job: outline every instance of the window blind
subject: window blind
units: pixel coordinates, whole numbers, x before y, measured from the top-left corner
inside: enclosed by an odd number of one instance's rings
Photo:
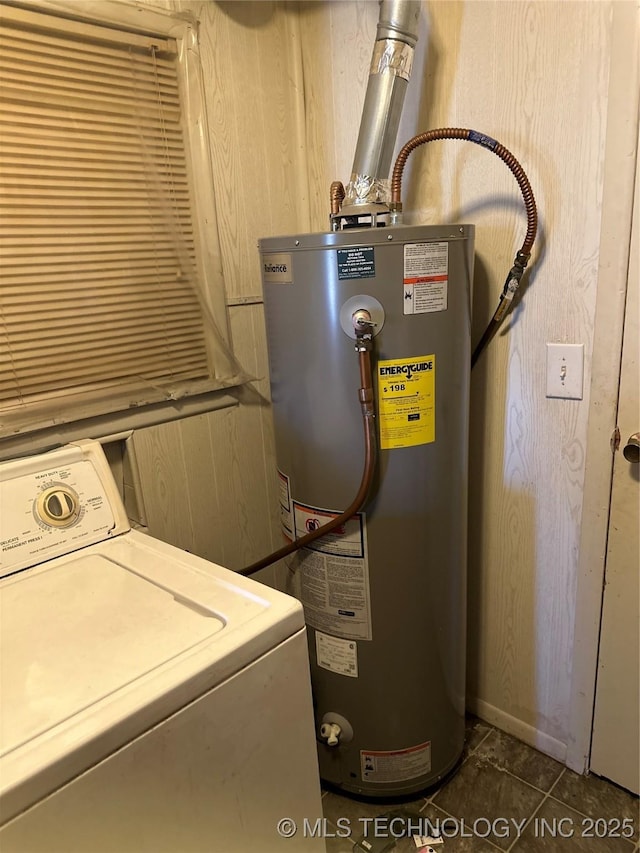
[[[71,21],[11,7],[0,8],[0,430],[5,432],[110,411],[214,388],[199,295],[188,168],[180,109],[180,92],[175,41]]]

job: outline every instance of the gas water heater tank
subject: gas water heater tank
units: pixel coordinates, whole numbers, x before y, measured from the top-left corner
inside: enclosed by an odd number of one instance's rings
[[[313,530],[349,506],[358,489],[363,471],[364,439],[358,392],[360,376],[349,319],[360,306],[370,311],[374,323],[374,380],[379,456],[377,475],[364,510],[345,525],[288,558],[288,589],[303,602],[308,632],[321,778],[349,792],[370,796],[406,795],[434,784],[458,763],[464,740],[468,417],[469,402],[471,285],[473,266],[473,225],[372,228],[264,239],[260,241],[283,534],[291,540]]]

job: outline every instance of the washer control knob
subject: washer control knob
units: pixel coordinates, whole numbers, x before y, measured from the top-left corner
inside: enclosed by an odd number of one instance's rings
[[[38,498],[36,508],[37,515],[45,524],[55,527],[67,527],[74,523],[79,516],[80,508],[77,495],[69,489],[62,486],[54,486],[42,492]]]

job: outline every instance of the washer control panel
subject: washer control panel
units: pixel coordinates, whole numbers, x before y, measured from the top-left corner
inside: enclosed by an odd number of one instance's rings
[[[0,575],[5,575],[103,540],[128,529],[126,514],[106,459],[99,443],[86,441],[36,456],[0,464]]]

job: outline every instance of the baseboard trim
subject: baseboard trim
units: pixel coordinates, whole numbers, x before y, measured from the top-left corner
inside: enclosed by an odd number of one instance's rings
[[[567,750],[567,745],[553,737],[514,717],[502,710],[478,698],[468,696],[466,704],[469,711],[488,723],[509,734],[540,751],[561,762],[566,764]]]

